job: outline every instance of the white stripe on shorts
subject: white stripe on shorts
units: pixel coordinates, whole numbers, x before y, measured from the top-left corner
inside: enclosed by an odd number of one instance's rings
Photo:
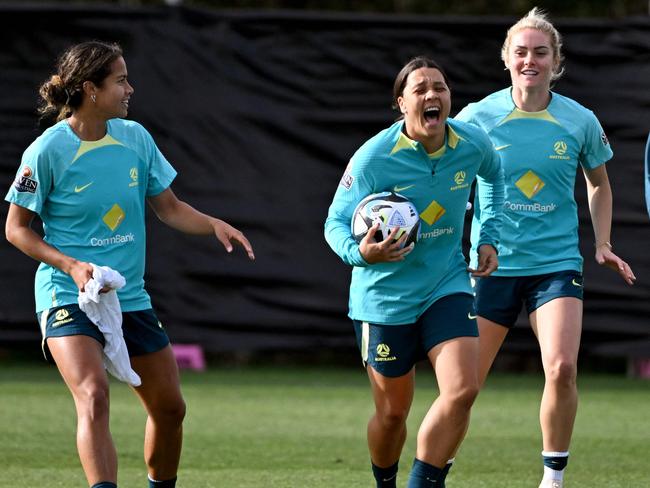
[[[368,360],[369,336],[369,322],[362,322],[362,332],[361,349],[362,359],[365,365]]]
[[[49,308],[42,311],[40,319],[40,323],[39,325],[41,330],[42,336],[41,348],[44,356],[47,360],[47,356],[45,352],[45,341],[47,321],[48,320],[49,312]]]

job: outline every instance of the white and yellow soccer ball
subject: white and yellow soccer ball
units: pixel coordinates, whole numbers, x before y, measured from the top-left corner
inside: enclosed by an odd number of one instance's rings
[[[379,227],[375,235],[375,240],[379,242],[385,239],[394,228],[400,229],[395,237],[396,241],[406,233],[407,237],[402,247],[408,246],[417,242],[420,229],[420,219],[416,208],[406,197],[394,192],[388,191],[369,195],[360,202],[353,213],[351,227],[352,234],[356,242],[360,242],[366,235],[375,222],[379,222]]]

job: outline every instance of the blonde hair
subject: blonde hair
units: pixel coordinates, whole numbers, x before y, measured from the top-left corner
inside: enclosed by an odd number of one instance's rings
[[[534,29],[544,33],[548,34],[555,63],[551,77],[551,82],[560,78],[564,72],[564,68],[562,65],[564,57],[561,51],[562,45],[562,37],[558,31],[549,20],[547,14],[536,6],[523,17],[519,21],[509,28],[501,52],[501,59],[506,63],[509,49],[512,37],[518,32],[525,29]]]

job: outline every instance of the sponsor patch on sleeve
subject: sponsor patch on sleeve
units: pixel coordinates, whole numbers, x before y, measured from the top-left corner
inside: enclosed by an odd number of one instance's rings
[[[38,184],[35,180],[25,176],[18,176],[14,182],[14,188],[19,192],[30,193],[35,194]]]
[[[352,166],[352,160],[350,160],[340,181],[340,186],[343,186],[346,190],[350,190],[352,186],[354,181],[354,177],[350,173]]]
[[[602,132],[601,133],[601,138],[602,142],[605,146],[609,145],[609,142],[607,137],[604,131]]]

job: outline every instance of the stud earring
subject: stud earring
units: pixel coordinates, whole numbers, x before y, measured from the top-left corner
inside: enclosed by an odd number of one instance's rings
[[[92,102],[95,103],[96,103],[96,95],[94,94],[92,94],[91,97]]]

